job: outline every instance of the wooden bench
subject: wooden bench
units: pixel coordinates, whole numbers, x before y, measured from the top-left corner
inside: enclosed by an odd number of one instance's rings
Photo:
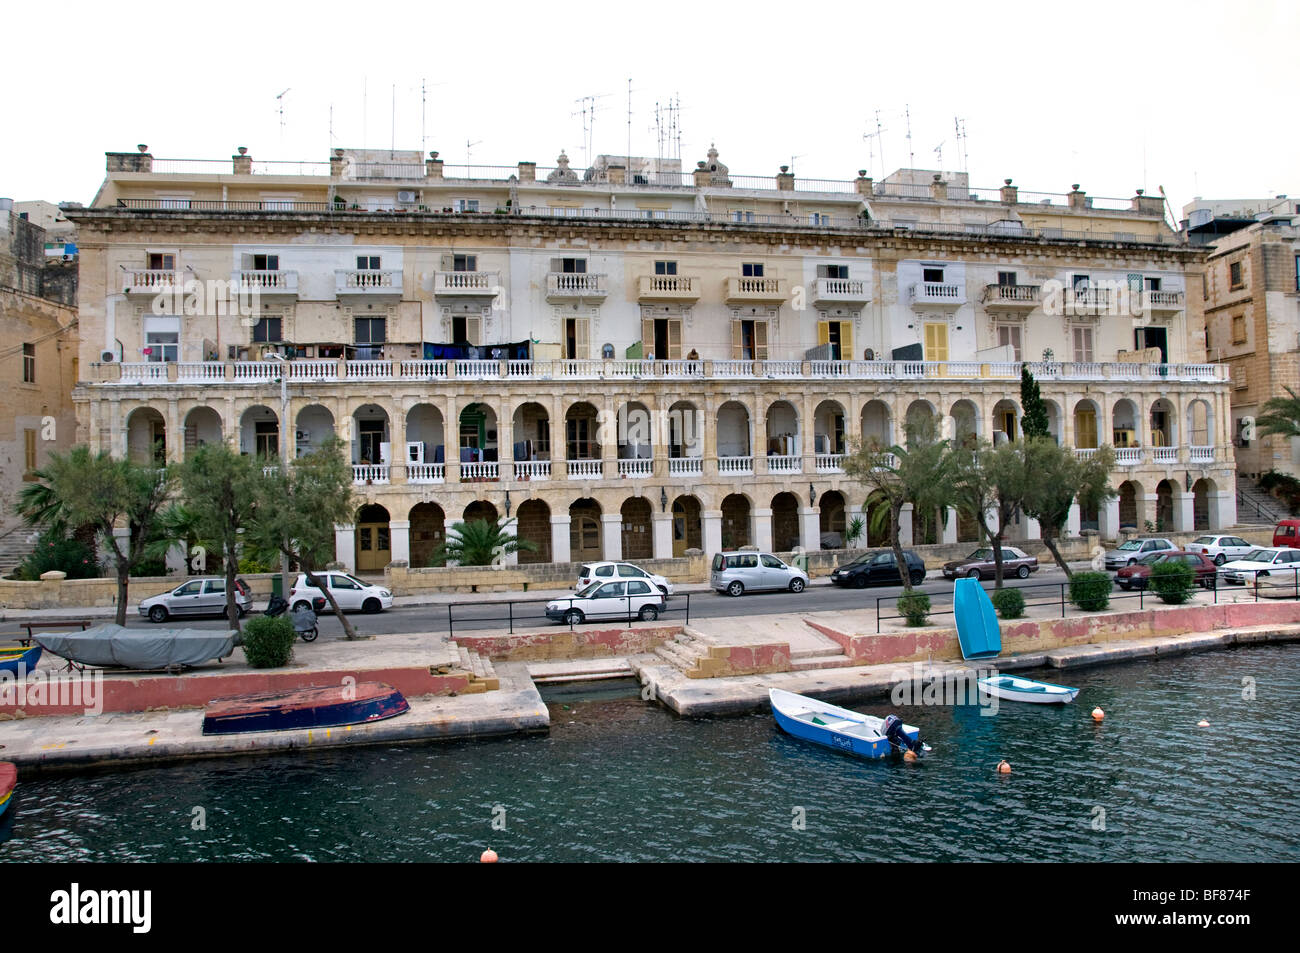
[[[57,621],[27,621],[18,623],[19,627],[26,629],[26,636],[18,635],[17,639],[25,647],[29,647],[33,640],[32,629],[48,629],[63,630],[78,628],[83,631],[92,625],[90,620],[80,619],[70,619]]]

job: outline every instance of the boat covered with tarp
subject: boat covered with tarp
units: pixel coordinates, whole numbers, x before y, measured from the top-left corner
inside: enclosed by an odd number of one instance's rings
[[[107,622],[81,631],[42,634],[33,637],[45,650],[75,663],[99,667],[121,667],[140,670],[174,670],[226,658],[233,653],[236,635],[234,631],[220,631],[193,629],[148,629],[134,630]]]

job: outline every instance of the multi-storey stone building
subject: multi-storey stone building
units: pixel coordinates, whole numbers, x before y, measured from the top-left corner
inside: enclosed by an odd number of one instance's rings
[[[928,414],[951,434],[1017,439],[1020,361],[1028,361],[1050,406],[1052,433],[1082,455],[1109,441],[1119,446],[1118,501],[1071,522],[1113,538],[1123,525],[1193,528],[1236,521],[1225,369],[1206,363],[1200,286],[1204,251],[1187,247],[1164,223],[1159,199],[1094,200],[1078,188],[1056,195],[969,188],[965,176],[903,171],[885,180],[798,180],[785,168],[771,178],[732,175],[714,150],[688,174],[653,160],[604,158],[584,173],[568,165],[450,168],[434,155],[336,151],[327,164],[255,163],[242,149],[228,164],[154,159],[143,146],[138,153],[108,153],[108,177],[91,207],[66,210],[80,228],[83,378],[74,395],[85,440],[118,453],[179,459],[196,444],[221,440],[266,457],[306,453],[332,432],[350,443],[361,506],[354,524],[338,528],[338,558],[365,571],[402,559],[421,566],[451,523],[478,515],[517,516],[519,533],[539,546],[520,561],[664,557],[749,544],[780,550],[833,544],[866,495],[839,467],[855,438],[901,442],[907,421]],[[232,282],[254,314],[214,314],[210,294],[195,308],[177,291],[213,289]],[[914,541],[956,540],[969,527],[917,514]]]
[[[1237,465],[1242,476],[1253,480],[1269,470],[1300,476],[1300,440],[1257,434],[1253,422],[1269,398],[1286,396],[1285,387],[1300,393],[1300,227],[1300,201],[1281,194],[1272,199],[1208,202],[1197,200],[1184,208],[1184,223],[1190,242],[1208,247],[1204,293],[1205,328],[1207,357],[1230,368],[1232,429]]]

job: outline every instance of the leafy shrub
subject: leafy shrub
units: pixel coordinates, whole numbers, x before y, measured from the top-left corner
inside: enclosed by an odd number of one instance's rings
[[[1079,572],[1072,575],[1069,586],[1071,602],[1084,611],[1099,611],[1108,607],[1112,585],[1110,574],[1103,572]]]
[[[1163,602],[1173,605],[1186,603],[1195,589],[1195,570],[1180,559],[1159,562],[1153,567],[1149,579],[1149,585],[1153,593],[1160,597]]]
[[[1015,619],[1024,616],[1025,604],[1024,596],[1018,588],[1005,588],[995,590],[991,597],[991,601],[1001,618],[1006,619]]]
[[[249,620],[243,628],[243,647],[248,663],[255,668],[281,667],[287,664],[292,657],[295,634],[291,620],[287,615],[274,617],[259,616]]]
[[[900,597],[897,602],[897,608],[909,626],[924,626],[931,607],[930,597],[925,593],[911,592]]]
[[[92,578],[100,575],[94,550],[81,541],[54,533],[48,532],[41,535],[33,550],[14,571],[13,577],[20,580],[35,581],[44,573],[50,571],[63,571],[69,579]]]
[[[239,574],[275,573],[279,571],[278,563],[273,565],[263,561],[258,554],[245,554],[240,557],[238,564]]]

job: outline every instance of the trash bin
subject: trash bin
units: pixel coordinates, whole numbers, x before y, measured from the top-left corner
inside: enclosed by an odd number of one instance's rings
[[[283,597],[283,577],[279,574],[275,574],[272,579],[272,596],[278,596]]]

